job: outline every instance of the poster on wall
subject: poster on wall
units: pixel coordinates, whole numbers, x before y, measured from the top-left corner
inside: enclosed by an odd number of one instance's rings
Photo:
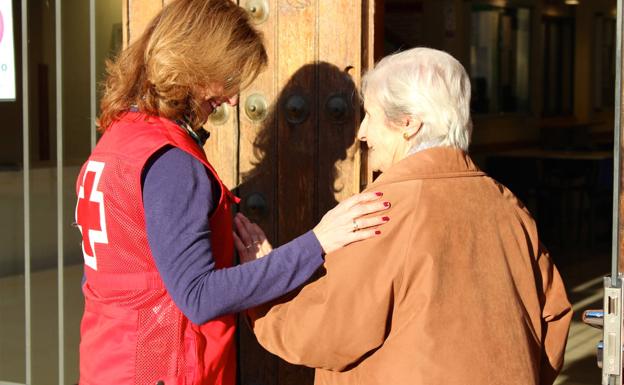
[[[15,68],[13,23],[12,0],[0,0],[0,101],[14,101],[16,98],[16,87]]]

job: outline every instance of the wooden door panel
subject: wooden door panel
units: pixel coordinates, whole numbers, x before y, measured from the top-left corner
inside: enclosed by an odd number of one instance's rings
[[[275,105],[274,101],[278,92],[277,77],[274,70],[277,51],[276,42],[276,17],[271,17],[256,26],[264,35],[266,51],[269,59],[269,68],[260,74],[254,83],[240,95],[240,113],[239,170],[239,194],[243,198],[242,209],[247,215],[264,229],[273,245],[277,242],[276,219],[275,215],[277,202],[275,191],[277,180],[277,126]],[[244,107],[252,96],[260,96],[266,103],[266,116],[261,119],[249,116]],[[246,201],[253,194],[259,194],[267,208],[261,209],[256,207],[257,202]],[[276,0],[270,0],[268,3],[270,11],[276,9]]]
[[[269,61],[268,67],[240,97],[239,107],[227,107],[227,117],[219,119],[212,118],[204,127],[212,134],[204,147],[208,157],[228,187],[235,188],[242,200],[240,209],[263,228],[274,245],[280,245],[311,229],[325,212],[341,200],[360,190],[360,153],[354,139],[360,119],[358,91],[362,64],[370,61],[362,56],[362,18],[371,6],[364,0],[267,0],[268,18],[255,26],[263,32]],[[261,348],[245,323],[239,329],[239,383],[246,385],[304,385],[313,383],[313,370],[288,364]],[[156,13],[172,0],[123,0],[124,24],[124,42],[134,41]],[[248,115],[245,106],[250,97],[260,95],[267,103],[267,116],[259,120]],[[239,5],[248,6],[252,0],[238,0]]]
[[[278,179],[277,183],[278,199],[278,242],[282,244],[309,230],[314,225],[317,209],[315,200],[317,175],[316,168],[318,153],[318,73],[315,68],[318,57],[318,33],[317,29],[318,7],[316,1],[290,0],[280,2],[277,11],[277,36],[278,55],[275,70],[277,74],[280,91],[276,103],[278,114]],[[311,384],[313,380],[313,370],[302,367],[290,365],[279,359],[277,384]]]
[[[215,169],[226,186],[230,189],[235,188],[238,183],[238,170],[239,136],[239,107],[224,104],[216,111],[212,115],[204,127],[210,134],[210,138],[205,142],[204,149],[208,159]],[[174,0],[163,0],[168,3]],[[208,56],[211,53],[205,52]]]
[[[131,42],[135,41],[145,29],[154,16],[163,8],[163,0],[128,0],[124,2],[128,11],[127,17],[128,17],[128,40],[124,40]]]
[[[283,243],[289,241],[309,229],[314,224],[315,168],[317,149],[316,143],[318,116],[318,80],[314,65],[317,55],[316,24],[310,21],[316,20],[317,8],[313,2],[297,1],[281,1],[277,11],[278,27],[278,56],[275,70],[277,75],[280,92],[276,101],[278,128],[278,139],[277,143],[278,155],[278,242]]]
[[[278,91],[277,78],[275,68],[277,49],[276,45],[277,19],[270,14],[277,8],[277,0],[268,0],[269,18],[255,26],[264,34],[266,52],[269,59],[269,68],[258,76],[255,82],[240,95],[240,103],[239,178],[238,194],[242,199],[240,210],[262,227],[273,245],[277,245],[277,197],[276,193],[277,177],[277,113],[274,102]],[[239,384],[268,385],[277,383],[278,358],[264,350],[257,342],[255,337],[241,316],[239,320]],[[266,103],[266,116],[259,119],[252,110],[249,117],[245,107],[252,96],[263,98]],[[246,6],[246,0],[240,0],[239,5]],[[262,108],[261,103],[257,103],[256,108]]]
[[[262,172],[267,178],[273,180],[277,203],[269,211],[278,219],[271,237],[282,244],[310,229],[324,213],[339,201],[359,190],[359,153],[354,143],[355,129],[359,121],[359,103],[355,86],[359,81],[361,62],[361,3],[357,1],[309,1],[281,0],[278,5],[271,1],[269,21],[261,27],[265,34],[270,61],[266,76],[272,77],[276,88],[270,115],[263,131],[264,139],[253,138],[256,143],[266,143],[260,152],[266,154],[263,148],[269,148],[277,152],[271,156],[273,162],[264,162],[274,166],[273,172]],[[313,372],[309,369],[293,366],[278,359],[277,373],[268,376],[259,369],[270,370],[276,366],[274,356],[260,353],[253,338],[248,338],[246,329],[241,328],[241,384],[313,384]],[[332,114],[327,103],[334,97],[342,97],[347,110],[344,117]],[[258,152],[258,145],[246,150],[245,137],[249,132],[241,119],[241,171],[249,150]],[[242,185],[246,191],[253,191],[256,183],[246,180]],[[301,108],[298,103],[304,103],[304,118],[298,116],[297,108]],[[256,189],[271,191],[259,181]],[[259,79],[257,87],[262,88],[263,79]],[[241,196],[247,197],[241,187]]]
[[[320,216],[337,203],[359,191],[360,151],[355,139],[360,120],[360,106],[358,86],[360,82],[361,62],[362,5],[360,1],[320,1],[320,12],[318,37],[319,43],[319,59],[321,63],[319,69],[319,99],[320,103],[319,130],[318,194],[317,199]],[[344,117],[341,111],[343,104],[348,108]]]
[[[213,166],[226,186],[230,189],[234,188],[237,184],[238,176],[238,169],[237,164],[239,147],[238,142],[238,108],[227,105],[222,105],[217,112],[219,115],[213,115],[204,126],[204,129],[211,133],[204,146],[207,158]]]

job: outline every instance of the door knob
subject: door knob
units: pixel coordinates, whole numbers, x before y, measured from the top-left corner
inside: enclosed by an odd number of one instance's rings
[[[349,106],[346,99],[344,95],[337,94],[329,97],[326,104],[326,110],[328,114],[334,121],[339,122],[344,122],[348,118]]]
[[[249,119],[255,122],[259,122],[265,119],[268,113],[268,105],[266,99],[263,95],[259,94],[251,94],[247,99],[245,103],[245,112]]]
[[[268,206],[267,202],[265,198],[261,193],[256,192],[249,195],[245,200],[245,207],[248,214],[253,218],[262,218],[267,214],[268,210]]]
[[[229,109],[226,104],[222,104],[216,108],[209,116],[209,121],[214,125],[221,125],[225,123],[229,118],[230,113]]]
[[[252,21],[256,24],[260,24],[268,19],[269,11],[269,6],[267,0],[247,0],[245,4],[245,9],[249,12]]]
[[[299,124],[305,121],[308,117],[310,112],[308,104],[304,97],[296,94],[291,96],[286,100],[285,105],[285,114],[287,121],[293,124]]]

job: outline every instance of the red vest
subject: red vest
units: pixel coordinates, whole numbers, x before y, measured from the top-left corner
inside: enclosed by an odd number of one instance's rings
[[[166,291],[156,267],[148,244],[142,200],[141,173],[148,159],[163,146],[171,145],[186,151],[203,163],[220,185],[221,199],[210,220],[212,247],[217,269],[233,265],[233,252],[231,204],[237,200],[223,184],[207,160],[204,152],[184,130],[171,121],[138,113],[127,113],[107,130],[82,168],[77,181],[78,202],[76,209],[76,222],[82,233],[86,280],[83,290],[85,299],[85,310],[81,325],[80,360],[80,381],[81,385],[110,384],[144,384],[155,385],[161,380],[166,385],[180,384],[193,385],[236,385],[235,323],[234,315],[224,316],[202,325],[193,325],[178,309]]]

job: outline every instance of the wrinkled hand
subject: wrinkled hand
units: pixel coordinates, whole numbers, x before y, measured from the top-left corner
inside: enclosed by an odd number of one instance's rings
[[[266,255],[272,251],[272,247],[262,229],[257,224],[253,223],[241,213],[237,213],[234,218],[234,244],[242,263],[249,262],[262,257]]]
[[[366,239],[381,234],[381,231],[377,228],[389,220],[389,216],[376,216],[363,218],[365,215],[381,211],[386,210],[390,207],[390,203],[381,199],[384,194],[377,192],[371,192],[355,195],[345,200],[326,213],[319,223],[313,230],[319,241],[325,253],[330,253],[348,244]]]

